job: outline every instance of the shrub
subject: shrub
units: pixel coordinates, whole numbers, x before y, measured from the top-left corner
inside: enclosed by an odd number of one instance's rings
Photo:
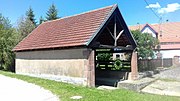
[[[114,65],[117,70],[120,70],[122,67],[122,63],[120,59],[116,59]]]

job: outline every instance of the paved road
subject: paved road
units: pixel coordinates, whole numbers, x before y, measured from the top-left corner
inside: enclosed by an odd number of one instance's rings
[[[25,82],[25,81],[20,80],[13,78],[8,77],[1,75],[0,76],[0,101],[59,101],[58,97],[57,97],[50,92],[50,91],[43,89],[43,88],[33,84]]]
[[[147,86],[143,89],[142,88],[142,92],[145,92],[150,93],[163,95],[176,96],[180,96],[180,67],[175,67],[177,68],[171,68],[173,69],[166,70],[162,72],[161,73],[154,76],[155,78],[159,78],[161,79],[157,80],[151,84]]]
[[[177,68],[171,68],[173,69],[166,70],[155,76],[161,78],[172,79],[180,81],[180,67],[175,67]]]

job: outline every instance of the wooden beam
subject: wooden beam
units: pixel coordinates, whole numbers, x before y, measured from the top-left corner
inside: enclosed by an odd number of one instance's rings
[[[132,53],[132,50],[119,50],[117,51],[112,50],[108,51],[96,51],[96,55],[99,53]]]
[[[115,17],[114,20],[115,21],[114,26],[114,38],[116,39],[116,16],[113,17]],[[114,46],[117,46],[117,42],[115,39]]]
[[[118,48],[116,49],[129,50],[133,50],[133,49],[129,47],[117,46],[105,45],[99,45],[99,48],[104,48],[113,49]]]
[[[117,41],[124,31],[123,29],[118,35],[115,40],[116,41]]]
[[[109,33],[114,40],[115,40],[115,38],[112,33],[108,27],[106,27],[109,32]]]

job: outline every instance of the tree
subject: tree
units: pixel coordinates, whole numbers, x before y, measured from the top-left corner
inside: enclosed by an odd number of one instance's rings
[[[19,35],[14,28],[10,27],[11,26],[10,23],[3,23],[5,22],[9,22],[8,18],[1,20],[0,23],[0,69],[6,70],[10,70],[9,69],[13,62],[15,56],[13,52],[12,51],[13,47],[16,45],[19,40]],[[0,18],[4,18],[1,14],[0,17]]]
[[[32,23],[36,26],[35,16],[31,7],[27,10],[29,11],[26,11],[27,20],[28,18],[31,22],[32,20]]]
[[[42,16],[41,16],[39,20],[39,25],[45,21]]]
[[[20,17],[18,24],[18,28],[17,29],[20,34],[21,34],[22,38],[26,37],[26,36],[32,32],[36,27],[31,20],[30,20],[26,18],[22,17],[21,19]]]
[[[137,43],[137,47],[138,57],[143,59],[154,58],[154,52],[153,48],[154,49],[158,46],[159,42],[157,38],[154,38],[151,34],[147,33],[142,33],[138,30],[133,30],[135,31],[131,31]]]
[[[46,14],[47,15],[46,18],[48,20],[54,20],[59,18],[58,15],[58,10],[57,10],[55,5],[53,3],[49,8],[49,9]]]
[[[31,7],[29,7],[29,8],[26,12],[27,19],[28,19],[36,26],[35,16]]]
[[[0,24],[4,26],[3,27],[7,29],[12,27],[11,23],[10,25],[10,21],[7,17],[6,19],[0,12]]]

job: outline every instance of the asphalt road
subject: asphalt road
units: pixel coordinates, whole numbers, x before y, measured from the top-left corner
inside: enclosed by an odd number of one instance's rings
[[[160,72],[160,74],[156,75],[156,76],[160,78],[171,79],[175,80],[180,81],[180,67],[176,67],[174,68]]]
[[[175,96],[180,96],[180,67],[175,67],[177,68],[172,68],[168,70],[162,71],[161,73],[154,76],[157,80],[156,80],[152,83],[141,90],[143,92],[149,93],[162,95]]]
[[[44,89],[43,88],[33,84],[25,82],[25,81],[20,80],[13,78],[8,77],[1,75],[0,76],[0,101],[59,101],[58,97],[54,95],[49,91]]]

